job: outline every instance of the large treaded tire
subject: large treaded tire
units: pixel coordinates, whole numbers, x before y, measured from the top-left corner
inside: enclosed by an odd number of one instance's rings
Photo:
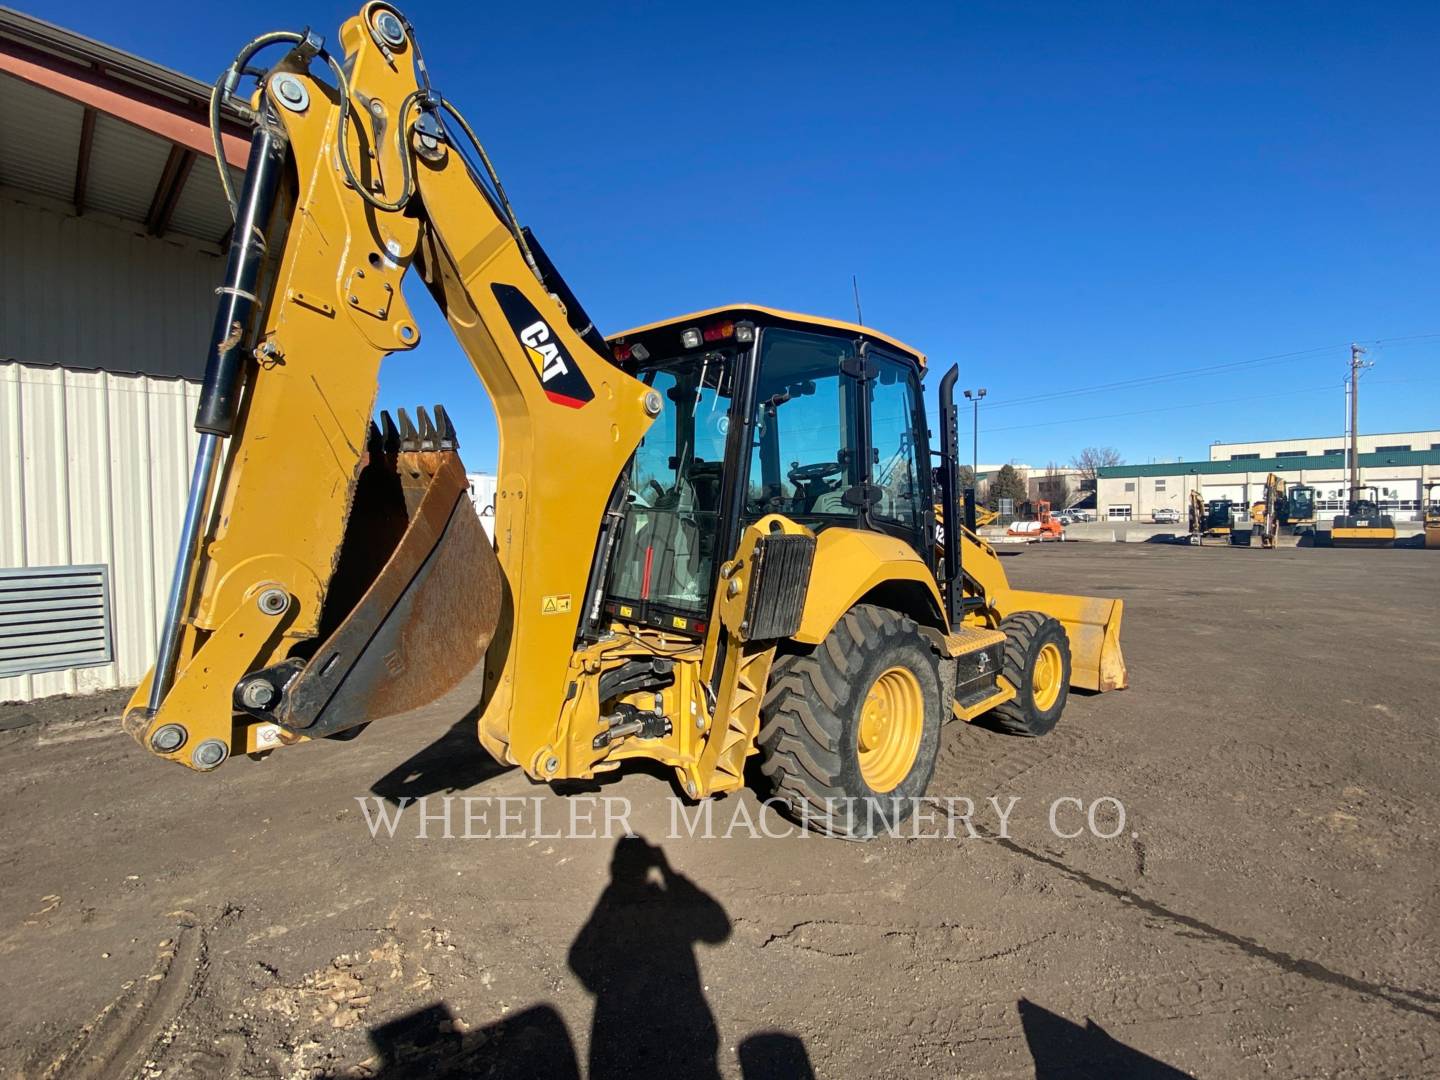
[[[1070,644],[1064,627],[1058,620],[1035,611],[1025,611],[1006,616],[998,626],[1007,636],[1002,673],[1017,689],[1016,697],[991,711],[987,718],[991,726],[1009,734],[1037,738],[1049,733],[1058,723],[1068,698],[1071,664]],[[1036,704],[1034,680],[1036,661],[1046,644],[1054,644],[1062,657],[1062,674],[1058,695],[1050,706],[1042,710]]]
[[[785,801],[793,819],[824,834],[864,840],[907,819],[928,786],[936,764],[943,716],[939,658],[914,621],[887,608],[861,603],[840,619],[821,644],[808,650],[783,653],[776,657],[762,711],[758,741],[762,754],[761,770],[774,787],[774,796]],[[915,760],[903,779],[890,791],[874,792],[861,773],[858,738],[861,707],[879,675],[894,667],[903,667],[915,675],[924,697],[924,719]]]

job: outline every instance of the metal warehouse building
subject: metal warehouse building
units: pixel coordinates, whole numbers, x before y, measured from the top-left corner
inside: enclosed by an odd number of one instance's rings
[[[1210,460],[1107,467],[1099,470],[1097,493],[1099,517],[1110,520],[1147,520],[1157,509],[1172,508],[1184,521],[1190,492],[1198,489],[1203,500],[1226,499],[1245,506],[1261,497],[1268,474],[1274,473],[1288,485],[1305,484],[1315,487],[1317,519],[1328,520],[1344,512],[1349,487],[1346,438],[1338,437],[1212,444]],[[1399,520],[1419,520],[1427,483],[1440,482],[1440,430],[1359,436],[1361,484],[1375,487],[1381,510]]]
[[[206,112],[208,88],[189,78],[16,12],[0,8],[0,454],[0,701],[129,685],[138,682],[154,658],[159,599],[168,584],[195,438],[191,425],[230,219],[211,158]],[[225,138],[227,160],[243,166],[247,143],[237,126]]]

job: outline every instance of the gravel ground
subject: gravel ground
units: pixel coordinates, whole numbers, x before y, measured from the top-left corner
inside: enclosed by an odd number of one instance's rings
[[[933,793],[977,803],[969,838],[959,800],[922,835],[855,843],[757,833],[786,829],[751,793],[713,803],[715,839],[688,836],[665,774],[642,770],[563,796],[493,765],[474,744],[471,724],[442,705],[370,730],[355,741],[307,745],[201,777],[149,758],[107,721],[1,709],[0,780],[7,794],[0,842],[0,1074],[41,1077],[608,1076],[1433,1076],[1440,1072],[1440,976],[1436,670],[1440,668],[1436,553],[1071,544],[1032,549],[1006,562],[1013,581],[1031,587],[1124,596],[1129,692],[1073,698],[1059,729],[1044,740],[1020,740],[956,724],[947,729]],[[420,795],[473,797],[474,832],[495,831],[506,806],[514,838],[465,839],[457,802],[450,840],[407,807],[393,835],[371,836],[365,813]],[[644,840],[554,838],[573,812],[603,833],[602,796]],[[1013,805],[1003,835],[989,796]]]

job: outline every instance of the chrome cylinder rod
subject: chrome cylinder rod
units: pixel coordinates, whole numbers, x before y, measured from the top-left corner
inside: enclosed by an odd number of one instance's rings
[[[192,582],[196,556],[221,442],[219,435],[201,434],[187,499],[178,552],[166,605],[161,637],[147,704],[152,714],[158,711],[174,678],[186,603]]]
[[[181,635],[222,441],[234,433],[247,358],[252,351],[257,310],[261,308],[255,291],[267,253],[266,232],[285,165],[285,146],[262,114],[252,138],[244,185],[239,202],[222,285],[216,290],[219,298],[195,422],[200,441],[188,494],[177,559],[164,614],[159,648],[148,699],[151,714],[157,713],[176,675]]]

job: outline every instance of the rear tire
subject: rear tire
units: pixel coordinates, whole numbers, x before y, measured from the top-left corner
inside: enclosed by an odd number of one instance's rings
[[[883,607],[861,604],[846,612],[820,645],[807,651],[776,656],[764,705],[758,742],[762,752],[762,770],[796,821],[827,835],[864,839],[903,823],[930,782],[938,754],[942,713],[938,657],[913,620]]]
[[[1032,610],[1007,616],[998,626],[1007,636],[1002,673],[1016,688],[1016,697],[991,711],[988,718],[993,726],[1009,734],[1038,738],[1056,727],[1067,701],[1071,670],[1071,656],[1068,635],[1058,620]]]

